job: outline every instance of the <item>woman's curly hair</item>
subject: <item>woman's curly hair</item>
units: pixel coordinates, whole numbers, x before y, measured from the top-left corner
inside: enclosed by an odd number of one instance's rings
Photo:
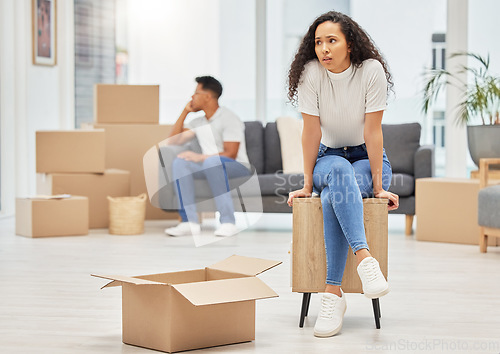
[[[388,84],[388,90],[394,86],[391,75],[386,62],[368,34],[353,20],[348,16],[339,12],[331,11],[320,15],[310,26],[301,43],[289,70],[288,75],[288,98],[293,105],[297,102],[297,90],[300,83],[301,76],[305,66],[309,61],[317,59],[315,51],[315,33],[318,26],[327,21],[339,23],[342,33],[346,36],[346,41],[350,47],[350,60],[353,65],[357,67],[361,66],[363,61],[367,59],[374,59],[380,62],[383,66]]]

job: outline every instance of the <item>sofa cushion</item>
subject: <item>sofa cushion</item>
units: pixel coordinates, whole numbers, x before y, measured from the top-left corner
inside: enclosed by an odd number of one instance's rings
[[[384,138],[384,146],[388,158],[391,164],[394,173],[404,173],[414,176],[414,157],[416,152],[420,145],[420,141],[421,127],[419,123],[408,123],[406,124],[399,124],[391,125],[383,124],[382,126]]]
[[[406,197],[414,195],[415,187],[415,180],[413,176],[407,174],[401,173],[393,173],[393,174],[389,191],[396,194],[400,197]]]
[[[272,174],[267,174],[259,175],[258,178],[262,195],[288,195],[289,192],[303,187],[303,174],[290,174],[274,173]]]
[[[281,144],[281,155],[282,159],[283,173],[288,174],[303,173],[303,157],[301,139],[303,127],[303,121],[294,117],[283,116],[276,119],[276,123]]]
[[[261,122],[253,121],[245,122],[245,131],[246,149],[250,164],[254,167],[258,174],[264,173],[265,156],[264,149],[265,148],[264,141],[264,128]]]
[[[266,125],[264,133],[265,159],[264,173],[268,174],[277,172],[282,170],[281,145],[276,123],[272,122]]]
[[[279,196],[288,195],[289,192],[303,187],[303,174],[290,174],[274,173],[272,174],[261,174],[257,176],[260,188],[249,188],[245,189],[246,196]],[[196,199],[211,199],[213,196],[209,185],[206,179],[195,179],[194,183],[196,192]],[[231,194],[233,198],[238,197],[237,186],[238,186],[246,182],[251,176],[243,177],[230,179],[229,183],[231,190]]]
[[[494,228],[500,228],[500,185],[496,185],[480,189],[478,197],[478,225]]]
[[[195,194],[197,200],[212,199],[213,195],[209,185],[206,179],[202,178],[195,178],[194,182]],[[246,176],[244,177],[233,178],[229,180],[229,185],[231,192],[231,196],[234,198],[238,198],[238,187],[248,181],[252,176]],[[253,183],[243,191],[241,189],[239,190],[240,194],[245,194],[245,196],[260,196],[261,192],[257,185]]]

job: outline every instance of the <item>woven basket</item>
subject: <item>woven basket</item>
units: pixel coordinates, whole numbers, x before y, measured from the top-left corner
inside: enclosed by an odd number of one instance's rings
[[[147,197],[145,193],[144,193],[136,197],[107,197],[109,202],[109,233],[117,235],[135,235],[144,233],[144,224],[146,209],[146,201]]]

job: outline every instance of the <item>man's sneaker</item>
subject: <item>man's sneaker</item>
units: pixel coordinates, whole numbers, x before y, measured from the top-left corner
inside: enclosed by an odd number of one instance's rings
[[[232,236],[238,233],[239,231],[235,225],[236,224],[228,223],[223,223],[214,233],[215,236],[227,237]]]
[[[195,235],[200,234],[201,229],[200,224],[195,223],[191,222],[181,222],[180,224],[174,227],[169,228],[165,229],[165,233],[171,236],[178,236]]]
[[[329,337],[335,335],[342,329],[343,317],[346,310],[346,302],[344,293],[341,291],[343,297],[338,297],[337,295],[330,293],[324,293],[321,300],[321,308],[314,329],[314,335],[317,337]]]
[[[388,284],[381,271],[378,261],[372,257],[367,257],[361,261],[357,268],[357,271],[362,283],[363,291],[365,296],[372,299],[381,297],[389,292],[389,288]]]

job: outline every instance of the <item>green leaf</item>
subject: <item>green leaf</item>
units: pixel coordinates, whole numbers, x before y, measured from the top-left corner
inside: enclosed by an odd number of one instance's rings
[[[439,94],[447,85],[451,85],[465,89],[464,99],[458,105],[458,112],[457,123],[462,124],[466,124],[479,115],[485,125],[484,116],[489,117],[492,125],[493,120],[500,108],[500,77],[492,75],[489,71],[490,59],[489,54],[485,57],[475,53],[467,52],[458,52],[450,55],[450,58],[465,56],[478,63],[478,67],[467,65],[461,65],[456,74],[466,74],[473,79],[466,82],[462,82],[457,75],[445,70],[426,70],[424,73],[424,86],[422,90],[422,108],[423,112],[427,113],[435,102]]]

